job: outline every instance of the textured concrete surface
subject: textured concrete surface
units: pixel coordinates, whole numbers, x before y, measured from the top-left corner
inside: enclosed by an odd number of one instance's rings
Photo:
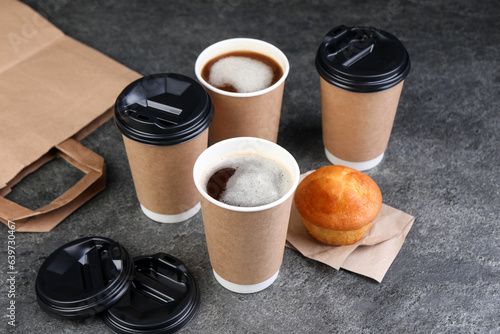
[[[198,54],[213,42],[232,37],[252,37],[269,41],[283,50],[289,58],[291,69],[285,88],[279,143],[296,156],[302,172],[329,164],[322,152],[319,81],[314,65],[315,52],[325,33],[338,24],[375,26],[391,32],[403,41],[411,56],[412,70],[406,81],[386,156],[382,164],[367,173],[379,184],[386,203],[415,216],[416,220],[400,252],[381,284],[344,270],[339,271],[305,258],[287,248],[280,276],[271,287],[257,294],[241,295],[229,292],[216,283],[211,272],[200,213],[188,221],[173,225],[162,225],[149,220],[140,212],[120,135],[110,121],[83,142],[104,157],[108,168],[108,188],[82,207],[51,232],[44,234],[17,234],[16,328],[10,328],[4,315],[8,304],[6,277],[7,227],[0,227],[0,269],[2,280],[0,295],[1,331],[24,333],[110,333],[99,317],[78,321],[57,320],[47,315],[36,303],[34,284],[38,268],[49,254],[59,246],[76,238],[93,235],[107,236],[121,242],[133,256],[167,252],[183,260],[199,284],[202,296],[198,314],[181,333],[500,333],[500,327],[500,174],[500,43],[500,4],[497,0],[469,1],[461,0],[447,1],[243,1],[239,0],[193,1],[89,1],[49,0],[27,2],[67,34],[97,49],[140,73],[176,72],[194,76],[194,63]],[[9,197],[31,207],[43,205],[81,175],[63,162],[53,162],[21,183]]]

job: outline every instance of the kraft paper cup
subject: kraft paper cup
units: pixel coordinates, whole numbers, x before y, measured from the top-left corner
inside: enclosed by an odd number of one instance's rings
[[[209,131],[209,140],[210,144],[229,138],[246,136],[266,139],[273,142],[277,141],[285,79],[289,72],[289,63],[285,54],[272,44],[259,40],[247,38],[235,38],[218,42],[205,49],[198,57],[195,64],[195,72],[199,81],[207,90],[211,96],[215,111],[215,115]],[[282,77],[273,85],[265,89],[248,93],[235,93],[222,90],[211,85],[202,78],[201,73],[206,63],[219,56],[233,51],[251,51],[267,55],[276,61],[281,67],[283,71]]]
[[[338,26],[327,33],[317,52],[316,59],[316,68],[320,76],[321,101],[323,140],[326,156],[330,162],[347,166],[359,170],[366,170],[377,166],[383,159],[389,140],[404,81],[411,68],[409,56],[403,44],[394,36],[384,31],[368,27],[354,27]]]
[[[215,278],[224,287],[231,291],[239,293],[252,293],[260,291],[268,287],[276,280],[282,262],[291,207],[294,192],[299,182],[300,172],[297,163],[291,154],[277,144],[260,138],[241,137],[221,141],[211,146],[200,155],[195,164],[193,172],[194,181],[200,195],[202,212],[209,255]],[[206,190],[206,183],[213,166],[222,160],[235,153],[241,154],[246,152],[266,156],[278,161],[288,168],[292,179],[292,185],[288,192],[280,199],[267,205],[252,207],[241,207],[229,205],[216,200],[209,195]]]
[[[192,178],[193,166],[198,156],[208,147],[208,128],[213,117],[213,109],[209,95],[199,83],[188,77],[177,74],[156,74],[139,79],[127,86],[117,99],[114,111],[115,123],[122,134],[137,196],[142,210],[146,216],[158,222],[173,223],[184,221],[195,215],[200,209],[198,194]]]

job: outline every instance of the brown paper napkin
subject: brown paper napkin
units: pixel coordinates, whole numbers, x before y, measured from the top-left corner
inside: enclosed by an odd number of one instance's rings
[[[407,235],[415,219],[414,217],[390,206],[383,204],[379,214],[363,237],[356,244],[345,246],[330,246],[322,243],[311,237],[304,226],[295,206],[292,207],[287,236],[287,246],[298,251],[304,256],[326,264],[338,270],[341,268],[372,278],[380,283],[402,246]],[[311,172],[302,175],[302,178]]]

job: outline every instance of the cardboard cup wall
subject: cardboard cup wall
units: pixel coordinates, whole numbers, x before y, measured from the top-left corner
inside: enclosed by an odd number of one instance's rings
[[[236,38],[221,41],[210,46],[199,55],[195,64],[195,72],[198,79],[210,94],[214,105],[215,115],[209,131],[209,140],[210,144],[229,138],[246,136],[266,139],[273,142],[277,142],[278,131],[280,119],[284,86],[284,83],[289,71],[289,62],[284,53],[271,44],[260,40],[245,38]],[[213,86],[202,77],[201,73],[207,62],[221,55],[236,51],[248,51],[260,53],[268,56],[275,60],[283,71],[282,77],[274,84],[269,87],[255,92],[241,93],[228,92]]]
[[[197,192],[192,179],[192,169],[197,156],[207,147],[208,137],[208,128],[202,134],[188,142],[172,146],[159,146],[145,145],[123,136],[125,146],[136,192],[143,211],[147,216],[156,221],[163,222],[177,222],[187,220],[199,211],[200,205]]]
[[[403,81],[390,89],[384,91],[372,93],[357,93],[344,90],[328,83],[321,78],[320,82],[321,92],[322,124],[323,128],[323,140],[327,157],[333,164],[350,165],[362,170],[369,166],[378,164],[382,159],[388,144],[403,84]]]
[[[251,293],[261,291],[273,283],[277,277],[282,262],[292,201],[292,195],[298,185],[300,174],[298,165],[294,158],[286,150],[274,143],[259,138],[241,137],[225,140],[211,146],[199,156],[195,164],[193,175],[195,183],[200,195],[202,213],[210,260],[215,277],[220,284],[231,291],[241,293]],[[269,204],[251,207],[232,206],[216,200],[206,192],[206,183],[214,165],[234,153],[243,154],[260,154],[266,157],[270,157],[285,166],[289,171],[291,176],[290,189],[279,199]]]

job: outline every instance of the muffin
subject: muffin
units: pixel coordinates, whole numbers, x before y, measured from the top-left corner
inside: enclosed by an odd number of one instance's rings
[[[349,245],[359,241],[381,210],[382,202],[382,195],[378,186],[368,175],[348,167],[337,165],[323,167],[311,173],[302,180],[295,192],[294,199],[295,206],[307,230],[312,237],[326,244],[333,245]]]

